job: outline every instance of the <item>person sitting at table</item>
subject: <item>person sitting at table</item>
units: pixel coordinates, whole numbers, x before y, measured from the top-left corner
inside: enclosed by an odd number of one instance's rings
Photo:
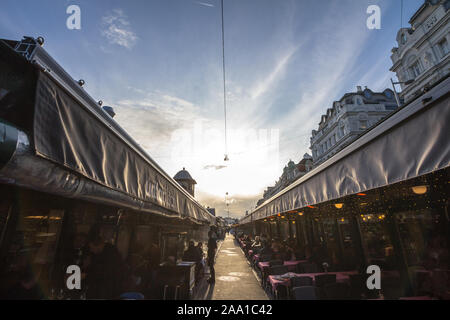
[[[201,259],[198,248],[195,247],[195,245],[194,241],[189,241],[188,249],[184,252],[182,259],[183,261],[187,261],[199,263]]]
[[[267,241],[266,242],[262,242],[261,248],[260,248],[258,253],[264,255],[271,255],[273,251],[272,250],[271,246],[271,242]]]
[[[259,236],[256,236],[254,241],[252,242],[251,247],[252,249],[256,249],[261,247],[261,243],[260,238]]]
[[[272,248],[271,246],[272,252],[272,260],[283,260],[284,256],[284,252],[280,243],[276,241],[272,243]]]

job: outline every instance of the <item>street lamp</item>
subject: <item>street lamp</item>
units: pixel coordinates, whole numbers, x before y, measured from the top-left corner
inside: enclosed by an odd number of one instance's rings
[[[228,192],[226,192],[225,199],[226,204],[227,208],[228,217],[229,219],[229,205],[227,197],[228,199]]]
[[[395,84],[403,84],[408,85],[414,82],[414,79],[412,79],[402,82],[394,82],[391,77],[392,88],[393,87],[394,94],[396,101],[398,107],[400,108],[400,101],[397,92],[395,88]]]

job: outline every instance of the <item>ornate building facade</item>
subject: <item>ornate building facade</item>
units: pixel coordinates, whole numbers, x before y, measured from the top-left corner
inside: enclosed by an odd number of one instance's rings
[[[318,165],[331,157],[359,136],[363,132],[381,120],[397,108],[394,92],[390,89],[386,89],[382,92],[374,92],[366,88],[363,91],[359,85],[356,92],[347,93],[338,101],[333,102],[332,108],[327,109],[326,114],[322,115],[319,125],[318,130],[313,130],[310,140],[313,162],[314,166]]]
[[[313,168],[312,158],[309,154],[305,153],[302,159],[296,165],[291,159],[288,163],[284,168],[282,174],[274,186],[268,187],[264,192],[262,199],[258,200],[257,205],[258,206],[271,197],[304,175]]]
[[[400,82],[405,82],[409,80],[414,80],[409,84],[401,83],[402,92],[399,94],[407,103],[423,92],[423,90],[450,74],[450,37],[449,33],[450,29],[449,21],[450,17],[450,0],[428,0],[419,8],[411,18],[409,24],[412,26],[408,28],[403,28],[398,31],[396,39],[399,47],[393,47],[391,58],[393,65],[389,71],[395,72]]]

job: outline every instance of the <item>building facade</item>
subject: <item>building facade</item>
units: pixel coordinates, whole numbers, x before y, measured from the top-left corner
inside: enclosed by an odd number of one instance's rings
[[[389,71],[396,72],[399,82],[405,82],[409,80],[415,80],[410,84],[401,83],[402,91],[400,95],[406,103],[410,101],[419,95],[425,90],[441,79],[447,76],[450,72],[450,38],[449,34],[450,28],[449,22],[450,16],[450,0],[425,1],[408,22],[412,26],[408,28],[403,28],[398,31],[396,39],[399,47],[393,47],[391,58],[393,65]]]
[[[288,163],[284,168],[282,174],[274,186],[268,187],[264,192],[262,199],[258,200],[257,205],[258,206],[271,197],[295,181],[299,178],[304,175],[313,168],[313,163],[311,155],[305,153],[302,159],[296,165],[291,159]]]
[[[333,102],[332,108],[327,109],[326,114],[322,115],[319,125],[318,130],[313,130],[310,140],[313,162],[314,166],[318,165],[331,157],[359,136],[363,132],[381,120],[393,111],[397,109],[397,105],[393,91],[387,88],[382,92],[374,92],[366,87],[363,91],[359,85],[356,92],[347,93],[338,101]]]

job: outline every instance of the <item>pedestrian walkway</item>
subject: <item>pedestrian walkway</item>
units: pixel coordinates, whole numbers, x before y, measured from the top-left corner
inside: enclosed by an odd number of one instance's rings
[[[242,251],[231,235],[227,235],[222,245],[218,254],[215,266],[216,276],[216,281],[212,290],[212,294],[210,298],[213,300],[269,300],[248,263]]]

